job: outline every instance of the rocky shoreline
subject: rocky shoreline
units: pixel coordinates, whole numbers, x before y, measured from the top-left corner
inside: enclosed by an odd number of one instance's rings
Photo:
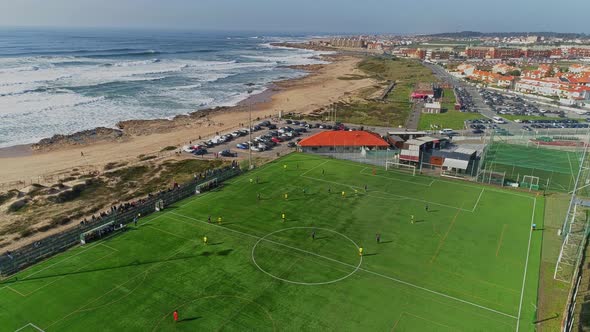
[[[96,143],[115,142],[123,142],[134,136],[142,136],[167,132],[182,127],[207,127],[220,125],[209,118],[215,115],[238,111],[244,111],[247,107],[251,107],[269,100],[274,94],[295,84],[309,75],[299,78],[273,82],[264,92],[252,96],[240,102],[235,106],[211,108],[193,111],[187,114],[179,114],[170,119],[127,120],[119,122],[112,128],[100,127],[82,131],[67,135],[59,134],[43,139],[36,143],[29,145],[32,152],[46,152],[64,148],[77,146],[81,147]],[[290,68],[305,71],[311,75],[325,68],[326,64],[316,64],[312,65],[302,65],[286,66]],[[338,55],[325,55],[324,60],[334,61],[338,60]],[[295,47],[301,45],[295,44],[287,47]]]

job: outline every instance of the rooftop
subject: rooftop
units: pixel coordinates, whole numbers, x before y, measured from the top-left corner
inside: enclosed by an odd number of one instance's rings
[[[299,146],[305,147],[322,146],[354,146],[387,147],[390,145],[376,134],[364,131],[325,131],[304,139],[299,142]]]

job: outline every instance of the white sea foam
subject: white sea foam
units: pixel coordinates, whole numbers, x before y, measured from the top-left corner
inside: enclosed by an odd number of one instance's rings
[[[134,119],[169,118],[176,115],[210,107],[235,105],[249,96],[248,89],[254,89],[253,94],[264,92],[268,83],[279,78],[299,77],[302,73],[276,67],[287,65],[325,63],[313,57],[321,53],[307,50],[282,49],[269,45],[266,50],[250,50],[235,54],[237,60],[187,59],[181,58],[143,59],[127,60],[120,58],[85,58],[69,56],[51,56],[0,58],[0,147],[34,142],[57,133],[67,134],[100,126],[113,127],[118,121]],[[122,88],[102,87],[103,84],[120,82]],[[163,83],[141,83],[160,79]],[[256,83],[254,87],[246,86],[245,83]]]

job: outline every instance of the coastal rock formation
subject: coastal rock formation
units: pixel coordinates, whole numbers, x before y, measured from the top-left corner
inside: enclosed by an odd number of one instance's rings
[[[40,140],[38,143],[30,145],[33,150],[45,150],[70,145],[81,145],[105,141],[115,141],[123,138],[124,134],[121,130],[102,127],[82,131],[68,135],[54,135],[53,137]]]

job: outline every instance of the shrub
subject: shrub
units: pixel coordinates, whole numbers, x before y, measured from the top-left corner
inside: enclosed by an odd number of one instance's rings
[[[30,236],[36,233],[36,230],[29,228],[26,229],[21,231],[19,234],[21,238],[25,238]]]
[[[4,204],[6,202],[16,196],[18,194],[14,191],[9,191],[5,193],[0,193],[0,205]]]
[[[22,199],[17,201],[16,201],[11,204],[8,209],[9,212],[16,212],[22,209],[23,208],[27,205],[28,201],[27,199]]]
[[[143,156],[138,159],[141,161],[145,161],[157,158],[158,157],[154,155],[148,156],[143,155]]]

